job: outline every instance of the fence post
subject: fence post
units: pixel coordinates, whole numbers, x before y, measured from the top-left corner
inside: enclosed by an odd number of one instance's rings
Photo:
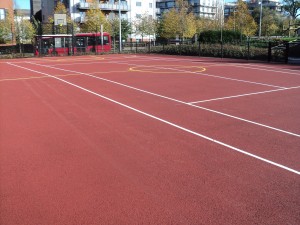
[[[55,43],[55,39],[53,36],[52,40],[53,42],[53,46],[52,57],[53,55],[56,56],[56,50]]]
[[[97,36],[98,31],[98,27],[96,24],[96,29],[95,42],[95,55],[97,55],[98,45],[98,34]]]
[[[250,54],[250,42],[248,38],[247,43],[247,60],[249,60]]]
[[[181,47],[182,43],[181,39],[179,42],[179,53],[181,56],[182,52],[180,51],[182,51]]]
[[[221,57],[223,60],[223,41],[221,39]]]
[[[287,64],[288,63],[289,51],[289,42],[288,42],[284,45],[286,46],[285,57],[285,63]]]
[[[272,55],[272,51],[270,50],[272,50],[272,46],[271,41],[269,41],[268,46],[268,62],[271,62]]]
[[[38,42],[39,46],[39,47],[38,51],[39,50],[38,54],[40,58],[42,55],[42,39],[43,38],[39,37],[39,44]]]
[[[200,39],[198,42],[198,53],[200,57],[201,55],[201,48]]]
[[[136,49],[135,53],[137,53],[138,48],[137,44],[138,42],[136,40]]]

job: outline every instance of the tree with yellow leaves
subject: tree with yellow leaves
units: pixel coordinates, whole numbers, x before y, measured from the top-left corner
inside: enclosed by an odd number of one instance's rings
[[[56,14],[66,14],[66,16],[67,24],[71,24],[71,27],[72,25],[74,33],[77,29],[77,25],[71,18],[64,4],[65,3],[57,2],[57,4],[53,12],[53,15]],[[45,34],[49,34],[53,33],[54,18],[52,15],[48,17],[48,24],[44,24],[43,27],[43,33]],[[68,30],[66,26],[63,26],[58,29],[58,32],[62,34],[67,34],[68,32]]]
[[[11,16],[7,15],[7,18],[6,19],[0,20],[0,44],[2,44],[6,43],[7,40],[11,38],[8,37],[13,34],[11,32],[12,22]]]
[[[174,38],[178,36],[182,38],[180,39],[191,38],[197,32],[197,28],[196,21],[195,17],[192,12],[189,12],[189,7],[186,1],[182,0],[176,0],[175,4],[176,6],[167,12],[163,14],[163,15],[161,23],[160,36],[167,39]]]
[[[256,33],[257,29],[257,25],[253,18],[249,12],[248,8],[246,3],[241,0],[238,0],[236,11],[231,15],[229,17],[225,25],[225,28],[231,30],[240,31],[240,32],[248,37],[253,35]]]
[[[81,27],[83,32],[100,32],[100,28],[102,24],[103,26],[103,31],[107,32],[111,32],[111,25],[107,19],[106,18],[104,14],[99,7],[99,4],[97,0],[93,0],[92,4],[91,2],[90,4],[90,8],[91,9],[87,10],[85,17],[85,22]]]

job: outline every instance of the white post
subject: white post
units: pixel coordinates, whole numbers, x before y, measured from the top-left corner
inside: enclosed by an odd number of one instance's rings
[[[122,37],[121,24],[121,7],[120,0],[119,1],[119,52],[123,51],[122,50],[122,38],[121,35]]]
[[[262,0],[261,0],[260,5],[260,15],[259,28],[259,37],[261,37],[261,33],[262,19]]]
[[[103,53],[103,26],[101,23],[100,30],[101,34],[100,32],[101,38],[101,48]]]

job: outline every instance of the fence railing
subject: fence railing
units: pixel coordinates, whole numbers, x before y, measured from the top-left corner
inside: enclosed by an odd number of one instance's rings
[[[196,42],[195,43],[179,42],[172,43],[162,42],[123,42],[121,52],[124,53],[135,53],[133,54],[144,53],[177,55],[198,56],[209,57],[230,58],[265,61],[268,62],[295,63],[300,63],[300,42],[291,42],[289,43],[269,41],[261,42],[247,41],[249,42],[235,43],[217,43],[213,44]],[[17,55],[21,52],[23,54],[29,54],[33,55],[36,47],[30,44],[25,45],[11,46],[0,46],[0,57],[11,54],[12,55]],[[86,51],[77,51],[76,53],[68,51],[65,51],[65,55],[104,54],[99,52],[90,50],[90,52]],[[110,53],[119,53],[119,43],[117,42],[112,44],[112,49]]]

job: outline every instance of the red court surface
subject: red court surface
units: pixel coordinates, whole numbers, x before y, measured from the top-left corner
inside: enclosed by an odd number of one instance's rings
[[[300,223],[300,66],[257,63],[249,61],[195,57],[186,57],[155,55],[105,55],[93,56],[38,58],[0,61],[0,224],[6,225],[149,224],[206,224],[250,225],[254,224],[279,225],[285,224],[296,225]]]

